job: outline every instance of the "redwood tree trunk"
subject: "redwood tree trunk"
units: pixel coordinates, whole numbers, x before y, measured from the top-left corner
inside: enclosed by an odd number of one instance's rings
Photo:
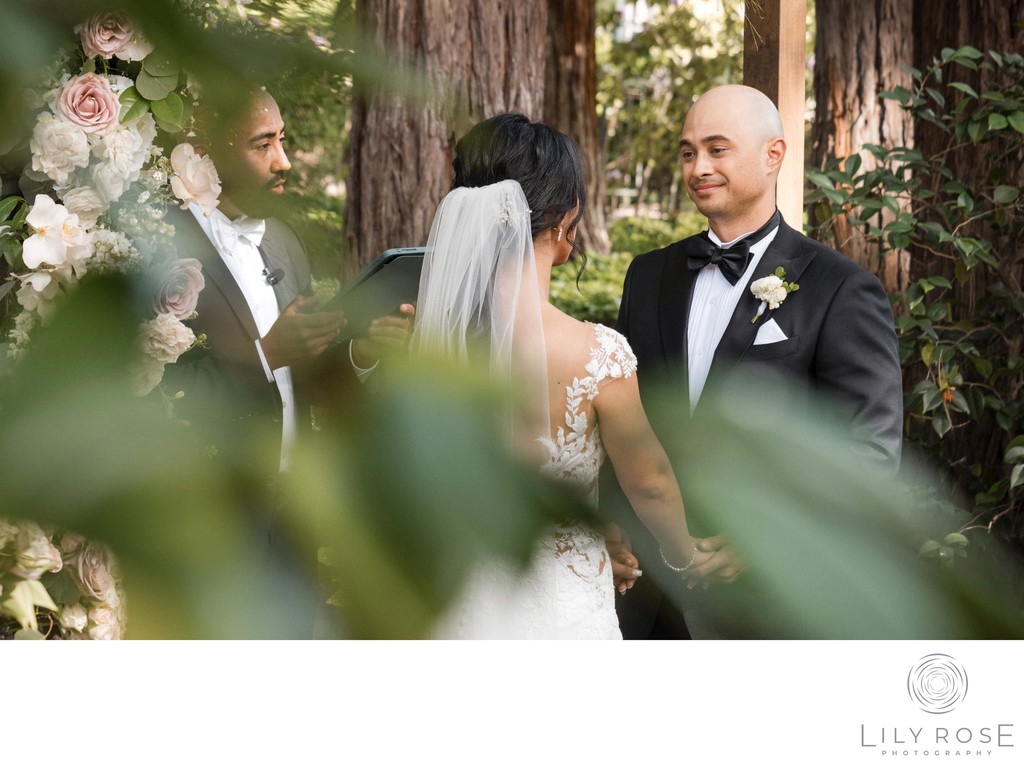
[[[816,0],[817,27],[814,85],[816,105],[810,164],[820,169],[828,158],[861,154],[862,168],[869,169],[876,165],[873,155],[861,148],[866,144],[913,146],[913,129],[909,116],[892,102],[879,98],[879,93],[900,86],[910,88],[912,77],[899,66],[911,64],[913,51],[913,0]],[[846,219],[838,219],[835,226],[838,249],[860,265],[878,275],[888,292],[903,291],[909,283],[910,253],[903,251],[881,253],[879,247],[865,238],[869,225],[881,227],[896,215],[885,208],[878,216],[862,226],[851,225]]]
[[[957,48],[970,45],[985,53],[991,50],[1024,54],[1024,30],[1019,26],[1024,17],[1024,0],[964,0],[936,3],[925,0],[915,0],[914,62],[916,67],[921,68],[940,55],[942,48]],[[1024,186],[1024,156],[994,156],[968,144],[947,154],[946,163],[955,178],[991,178],[993,173],[1005,183],[1019,188]],[[913,278],[937,275],[947,276],[953,284],[958,308],[954,320],[972,320],[975,307],[998,277],[989,269],[973,269],[966,282],[960,283],[955,277],[953,262],[915,253],[912,271]],[[961,457],[968,463],[1001,464],[1008,437],[993,421],[989,429],[956,429],[945,437],[950,456]],[[927,155],[947,149],[948,136],[925,123],[917,124],[915,136],[918,148]],[[956,80],[967,82],[981,94],[992,89],[990,72],[957,68]],[[1005,234],[1002,241],[993,241],[997,251],[1005,255],[1021,251],[1020,240]],[[991,231],[982,222],[964,229],[961,234],[991,237]],[[1021,284],[1022,270],[1018,262],[1008,268],[1009,283],[1017,285]]]
[[[579,145],[587,167],[590,196],[586,215],[582,221],[579,233],[581,243],[586,250],[607,253],[610,249],[604,214],[605,180],[603,149],[600,143],[596,110],[597,77],[595,40],[596,28],[596,5],[594,0],[548,0],[548,39],[544,112],[544,120],[571,136]]]
[[[450,186],[453,143],[475,121],[500,112],[519,111],[539,120],[544,102],[545,34],[547,26],[547,0],[359,0],[357,7],[366,26],[366,39],[396,60],[419,69],[438,90],[421,104],[411,105],[392,97],[369,95],[355,100],[348,156],[349,171],[346,227],[350,248],[362,266],[385,248],[425,244],[434,210]],[[355,80],[357,93],[366,84]]]

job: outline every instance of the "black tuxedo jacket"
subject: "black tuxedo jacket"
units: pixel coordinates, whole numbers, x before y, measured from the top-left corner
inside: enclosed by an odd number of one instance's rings
[[[903,420],[901,368],[891,306],[878,279],[837,252],[799,233],[784,222],[747,283],[772,274],[781,265],[787,281],[800,284],[775,311],[766,311],[756,323],[750,323],[760,305],[747,288],[742,295],[716,351],[701,402],[714,393],[710,389],[739,370],[756,380],[781,380],[823,393],[848,413],[854,446],[896,470],[899,460]],[[682,241],[636,257],[627,272],[617,328],[627,337],[638,360],[638,378],[642,397],[665,380],[678,396],[678,406],[689,412],[687,369],[687,325],[696,272],[688,270]],[[678,613],[642,578],[617,605],[625,637],[686,637]],[[660,565],[655,541],[641,529],[634,532],[634,546],[643,568]],[[775,343],[753,345],[759,328],[773,318],[788,339]]]
[[[851,434],[864,450],[896,467],[900,456],[902,425],[902,378],[891,306],[878,279],[837,252],[797,232],[784,222],[747,283],[772,274],[781,266],[786,280],[800,285],[775,311],[765,311],[755,324],[751,322],[760,305],[749,290],[744,290],[714,356],[707,386],[738,370],[756,379],[778,379],[821,392],[850,414]],[[687,328],[690,304],[697,272],[687,269],[683,241],[636,257],[626,275],[617,329],[627,337],[637,357],[641,393],[652,380],[667,379],[680,394],[680,407],[689,407],[687,373]],[[776,322],[788,340],[753,346],[759,328],[770,319]]]

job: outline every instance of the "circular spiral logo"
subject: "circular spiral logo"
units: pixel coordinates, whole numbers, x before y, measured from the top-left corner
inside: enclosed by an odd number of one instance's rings
[[[960,704],[966,696],[968,685],[967,677],[964,669],[954,658],[943,654],[931,654],[920,659],[912,668],[908,676],[908,691],[913,702],[926,712],[936,714],[949,713]]]

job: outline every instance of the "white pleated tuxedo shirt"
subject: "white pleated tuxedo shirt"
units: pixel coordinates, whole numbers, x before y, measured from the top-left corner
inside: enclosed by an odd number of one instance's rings
[[[744,272],[734,286],[729,283],[716,264],[709,264],[702,269],[695,280],[687,322],[687,365],[691,414],[698,403],[708,376],[715,352],[726,330],[742,294],[747,289],[752,273],[778,232],[777,226],[758,242],[751,246],[749,262]],[[726,248],[757,230],[748,232],[727,243],[722,243],[714,231],[709,229],[709,237],[715,245]]]
[[[196,205],[190,205],[189,209],[231,273],[245,299],[261,337],[267,334],[280,315],[277,299],[273,286],[268,283],[265,271],[267,267],[258,249],[265,230],[265,221],[244,216],[233,222],[217,208],[206,218]],[[271,371],[258,340],[254,342],[268,381],[276,384],[282,403],[282,436],[281,471],[287,470],[297,431],[297,417],[293,379],[290,367],[282,367]]]

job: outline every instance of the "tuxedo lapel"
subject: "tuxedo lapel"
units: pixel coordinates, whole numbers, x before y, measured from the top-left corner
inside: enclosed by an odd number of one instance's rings
[[[214,246],[191,215],[187,213],[174,223],[182,236],[187,238],[188,245],[186,249],[179,248],[179,253],[186,252],[200,260],[205,278],[214,285],[253,341],[258,340],[260,336],[249,306],[229,269]]]
[[[298,260],[289,250],[288,240],[283,236],[279,226],[272,220],[268,219],[266,231],[259,249],[265,263],[270,271],[280,269],[281,277],[273,286],[279,309],[282,310],[307,289],[302,283],[305,272]]]
[[[670,375],[679,378],[682,391],[688,392],[687,357],[687,321],[696,277],[696,273],[687,268],[686,259],[679,248],[674,248],[673,252],[667,254],[659,297],[659,309],[658,313],[663,353]]]
[[[754,270],[739,300],[725,332],[715,352],[709,374],[709,378],[728,372],[742,357],[752,345],[761,324],[767,320],[770,312],[764,312],[757,322],[752,322],[760,305],[749,289],[750,283],[774,273],[780,266],[784,268],[786,281],[795,282],[814,256],[813,252],[804,247],[798,234],[785,223],[781,221],[779,231]]]

